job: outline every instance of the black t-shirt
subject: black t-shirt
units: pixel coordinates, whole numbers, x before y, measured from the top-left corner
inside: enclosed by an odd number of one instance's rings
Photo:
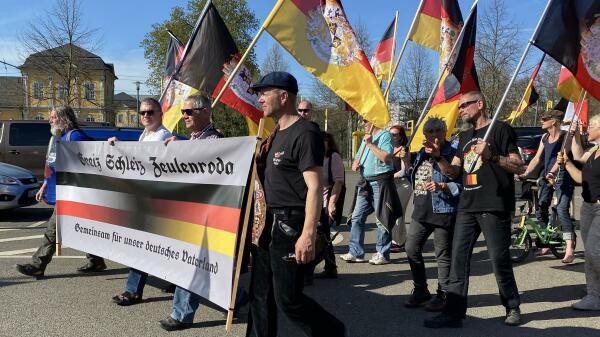
[[[453,222],[452,214],[442,214],[434,213],[433,209],[431,192],[427,191],[425,185],[431,180],[433,167],[433,159],[426,155],[425,154],[424,159],[416,169],[415,176],[415,186],[413,191],[414,203],[412,219],[419,222],[438,226],[447,227],[451,226]]]
[[[456,155],[463,161],[463,191],[460,197],[459,206],[459,211],[474,212],[494,211],[507,212],[514,211],[515,207],[514,184],[514,174],[505,170],[497,164],[479,158],[472,173],[468,174],[467,171],[477,156],[471,148],[478,140],[483,139],[489,125],[477,130],[472,129],[459,134],[459,143]],[[510,153],[519,153],[516,143],[517,136],[511,126],[501,121],[496,121],[492,129],[488,141],[492,155],[506,156]]]
[[[600,158],[596,159],[596,151],[591,153],[589,158],[583,167],[582,172],[582,196],[585,202],[595,202],[600,200]]]
[[[265,172],[265,182],[264,186],[266,202],[268,207],[299,207],[304,208],[307,194],[307,187],[302,173],[309,168],[322,166],[324,157],[324,144],[318,126],[301,118],[299,120],[284,130],[279,130],[275,136],[267,156]]]

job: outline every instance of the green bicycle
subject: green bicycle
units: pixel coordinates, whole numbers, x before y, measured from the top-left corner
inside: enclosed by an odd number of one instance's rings
[[[551,207],[552,214],[546,228],[542,228],[539,224],[534,215],[530,217],[530,213],[534,213],[533,208],[537,203],[536,194],[534,190],[532,204],[525,204],[520,207],[521,215],[518,226],[511,231],[511,239],[510,254],[512,263],[519,263],[525,260],[528,256],[534,243],[538,249],[549,248],[553,255],[559,259],[564,259],[566,248],[566,243],[563,239],[563,234],[559,225],[554,225],[559,223],[557,212],[555,207]],[[576,244],[576,236],[572,239]],[[532,234],[535,235],[535,240],[532,239]],[[528,210],[524,211],[526,206]]]

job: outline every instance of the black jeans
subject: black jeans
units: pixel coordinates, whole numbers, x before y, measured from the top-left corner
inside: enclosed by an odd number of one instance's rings
[[[275,215],[272,230],[272,239],[268,249],[253,246],[253,263],[250,290],[250,309],[246,335],[256,337],[273,337],[277,335],[277,306],[284,313],[291,322],[304,332],[305,336],[333,337],[345,335],[345,327],[343,323],[310,298],[303,294],[305,266],[282,259],[295,251],[295,244],[302,231],[304,220],[304,215],[294,215],[287,217]]]
[[[510,212],[485,212],[475,213],[459,211],[457,215],[452,246],[452,255],[450,277],[447,296],[447,302],[444,312],[449,315],[459,318],[465,317],[466,312],[471,258],[474,246],[480,233],[483,232],[492,266],[499,289],[501,302],[507,309],[518,308],[520,304],[520,298],[513,272],[509,249],[510,243],[511,221]]]
[[[417,221],[413,219],[409,228],[405,246],[407,256],[412,273],[414,285],[415,289],[427,289],[427,281],[424,262],[422,254],[423,247],[432,232],[434,235],[434,245],[438,271],[438,291],[447,292],[448,288],[451,258],[453,231],[453,227],[443,227]]]

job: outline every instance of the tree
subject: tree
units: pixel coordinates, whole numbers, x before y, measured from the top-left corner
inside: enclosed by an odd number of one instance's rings
[[[423,108],[432,89],[435,81],[434,76],[434,64],[425,48],[419,45],[414,45],[409,51],[404,60],[403,65],[399,72],[396,82],[393,82],[390,97],[392,101],[399,101],[404,103],[407,107],[407,117],[416,121]]]
[[[491,0],[488,6],[479,18],[475,61],[479,79],[480,88],[486,99],[488,112],[493,113],[498,105],[503,94],[506,88],[510,77],[519,57],[518,51],[521,44],[518,38],[519,32],[519,27],[510,16],[505,4],[504,0]],[[505,105],[502,115],[509,113],[511,108]]]
[[[188,39],[207,0],[189,0],[186,9],[179,6],[174,6],[168,19],[160,23],[153,24],[151,31],[146,34],[140,44],[144,49],[144,55],[150,69],[150,75],[146,82],[156,93],[160,92],[164,68],[164,59],[169,41],[167,28],[185,44]],[[252,40],[253,34],[258,28],[258,21],[253,12],[248,8],[246,0],[233,1],[221,0],[212,0],[213,3],[219,12],[235,41],[241,53],[243,53]],[[245,64],[256,74],[257,69],[254,52],[251,53]]]
[[[28,56],[23,68],[31,68],[40,69],[48,72],[49,81],[51,86],[55,83],[59,83],[60,94],[57,99],[65,104],[71,105],[75,100],[79,99],[77,93],[83,83],[91,79],[92,72],[97,69],[94,62],[100,62],[101,58],[89,52],[95,49],[98,42],[95,38],[96,30],[83,25],[81,9],[79,0],[57,0],[54,7],[28,25],[20,37],[24,50]]]
[[[278,71],[289,71],[289,64],[285,61],[282,47],[278,43],[274,43],[268,51],[260,69],[263,76],[271,72]]]

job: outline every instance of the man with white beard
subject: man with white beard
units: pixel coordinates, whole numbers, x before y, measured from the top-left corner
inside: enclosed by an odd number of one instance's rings
[[[44,174],[45,178],[42,186],[36,195],[36,200],[39,202],[43,200],[48,204],[55,205],[56,201],[56,173],[55,169],[56,151],[56,140],[60,138],[61,141],[85,141],[93,140],[80,129],[74,112],[70,106],[62,106],[51,109],[49,120],[51,128],[52,137],[49,144],[47,155],[45,172]],[[34,254],[30,263],[26,264],[17,264],[16,268],[21,274],[38,278],[43,277],[47,265],[49,264],[56,249],[56,208],[46,223],[46,231],[42,240],[42,244]],[[87,253],[88,262],[77,270],[81,272],[95,272],[104,270],[107,267],[102,258]]]

